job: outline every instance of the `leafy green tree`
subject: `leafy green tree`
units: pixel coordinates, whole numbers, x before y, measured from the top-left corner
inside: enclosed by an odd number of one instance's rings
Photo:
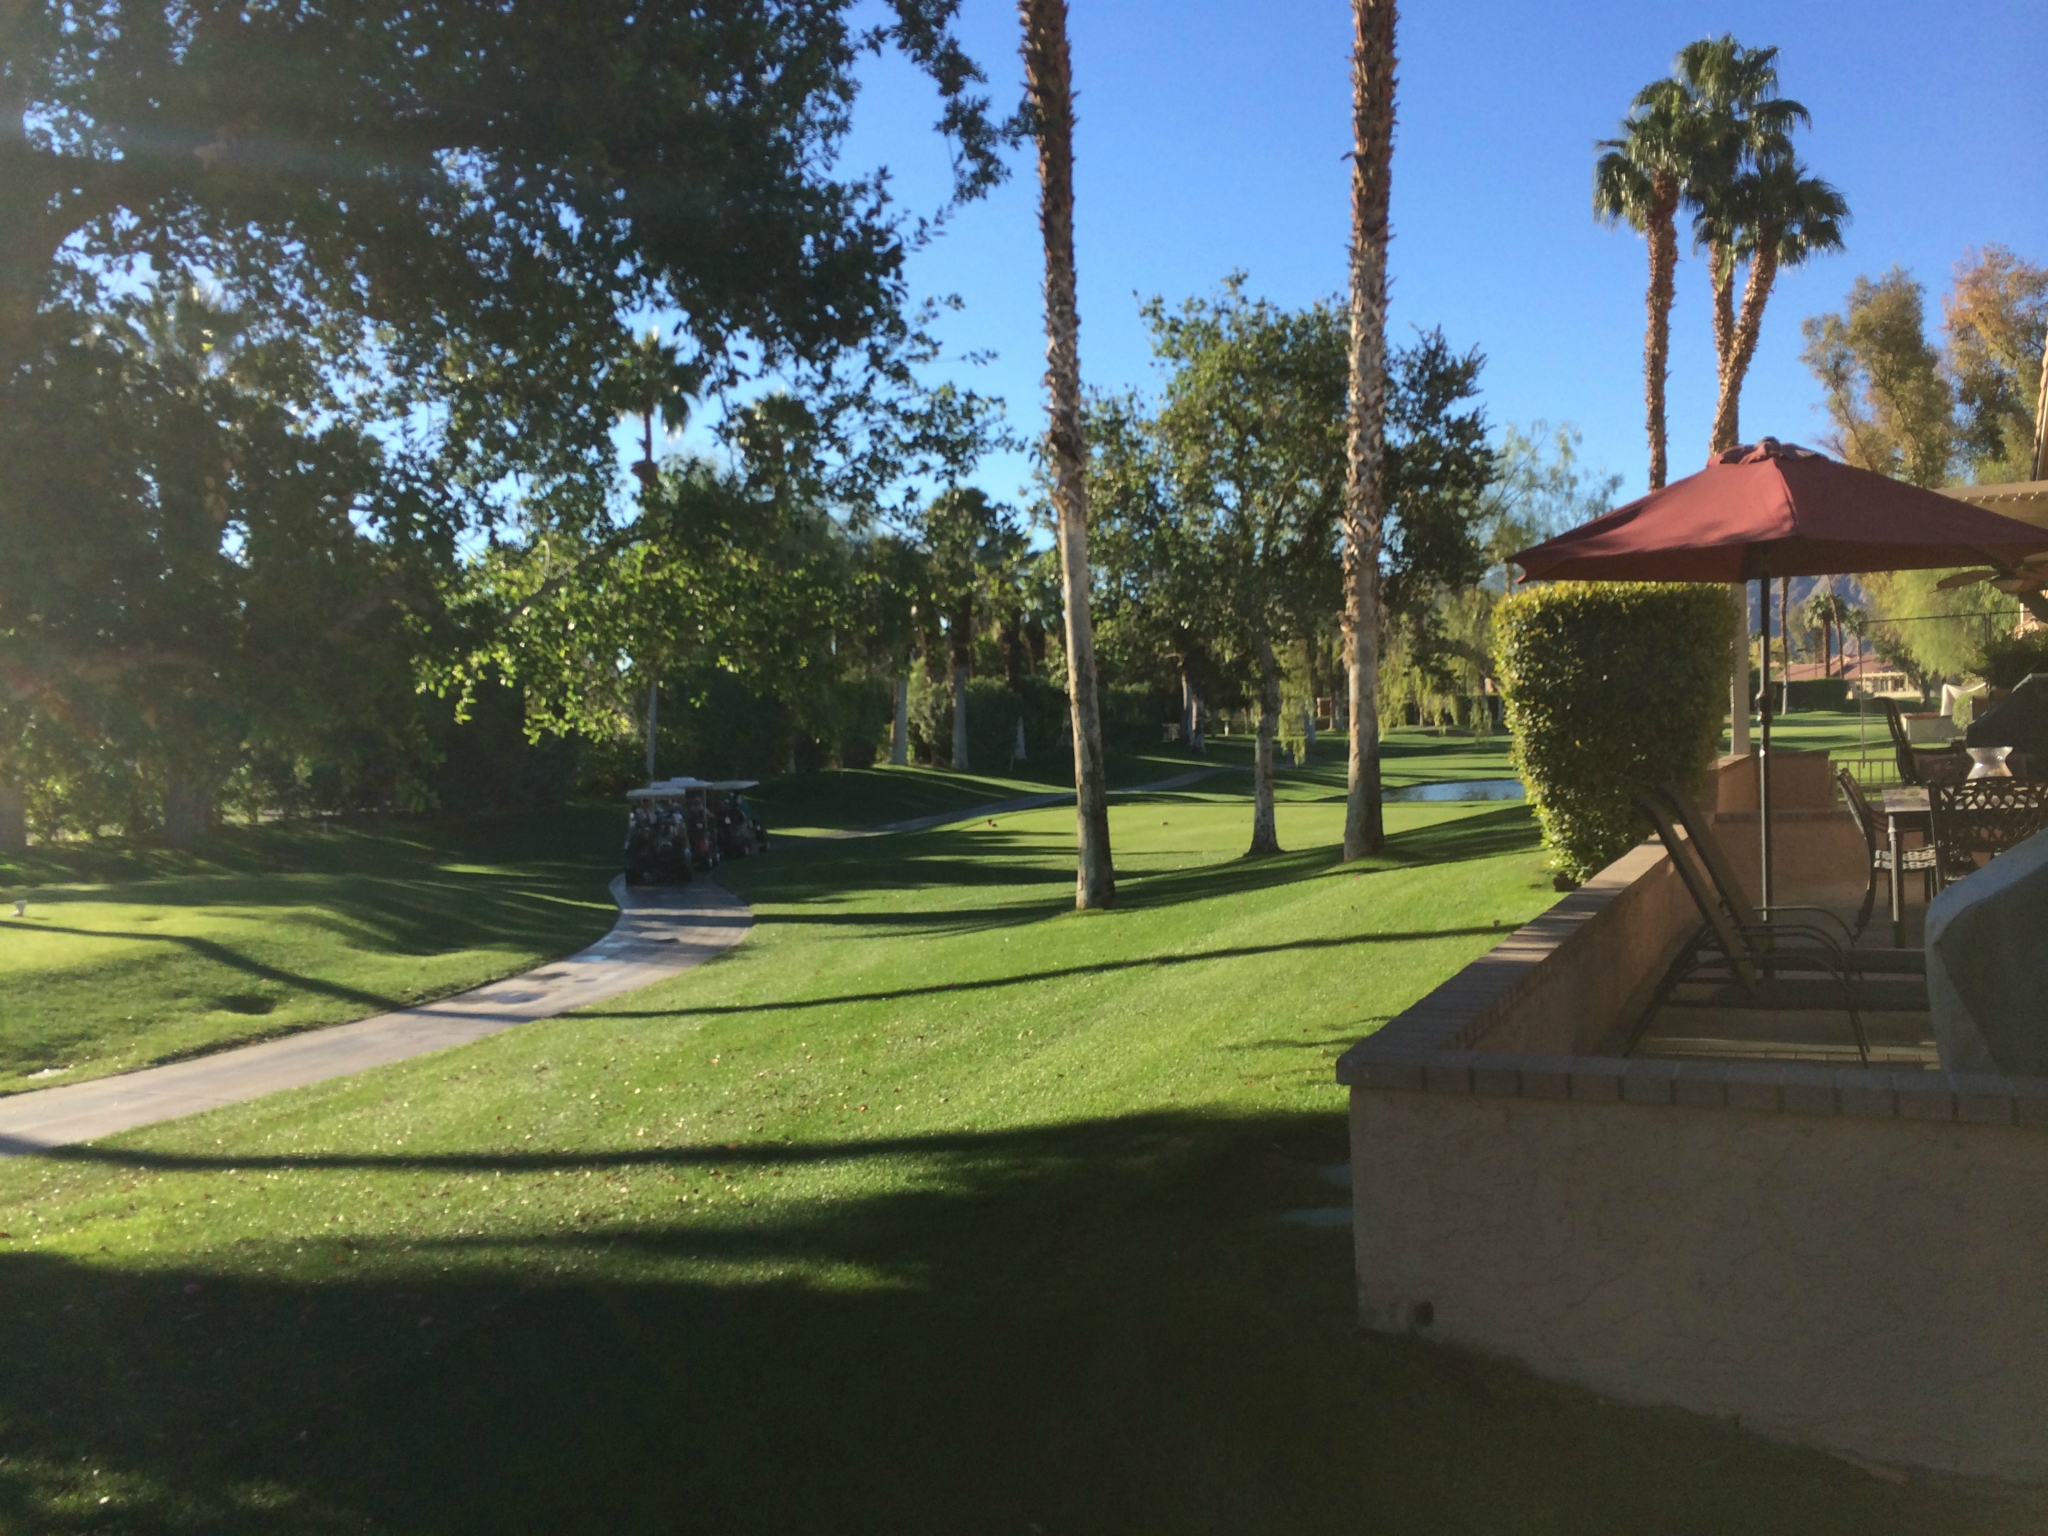
[[[1348,335],[1343,316],[1329,303],[1290,312],[1245,295],[1239,273],[1212,299],[1191,299],[1174,311],[1155,298],[1144,307],[1156,353],[1170,368],[1157,426],[1172,472],[1172,495],[1200,524],[1218,579],[1213,585],[1215,630],[1249,665],[1256,678],[1258,709],[1251,856],[1278,853],[1273,796],[1274,742],[1280,723],[1282,675],[1277,643],[1308,631],[1314,614],[1334,611],[1339,594],[1334,535],[1343,508]],[[1426,543],[1435,527],[1424,524],[1416,536]]]
[[[968,729],[968,682],[973,674],[975,640],[997,609],[1001,592],[1013,586],[1026,543],[1014,514],[976,487],[959,487],[940,493],[924,514],[921,531],[930,569],[928,584],[938,614],[943,617],[952,709],[951,765],[956,772],[971,768]]]
[[[936,81],[963,197],[996,180],[1003,136],[952,33],[952,0],[892,0],[863,24],[847,0],[765,0],[736,10],[604,0],[572,7],[225,5],[212,0],[82,5],[0,0],[0,566],[0,672],[14,719],[0,759],[63,737],[109,761],[117,742],[148,737],[181,821],[191,821],[263,695],[280,691],[284,648],[252,645],[249,669],[220,671],[211,658],[247,625],[236,566],[262,541],[303,540],[275,560],[314,573],[390,568],[358,591],[350,635],[402,626],[419,647],[451,640],[432,587],[451,587],[458,533],[491,530],[496,565],[540,569],[534,592],[552,591],[562,549],[629,558],[610,532],[615,412],[645,397],[647,367],[632,331],[649,314],[667,314],[676,343],[662,363],[703,390],[773,371],[807,396],[811,439],[840,443],[839,468],[868,470],[881,456],[847,449],[880,392],[902,394],[922,344],[903,302],[902,259],[917,233],[874,178],[836,170],[863,50],[898,50]],[[232,418],[219,378],[183,385],[129,332],[136,273],[176,288],[204,276],[252,326]],[[227,478],[198,461],[225,437],[241,456]],[[736,429],[782,430],[763,413],[747,413]]]
[[[1221,569],[1207,513],[1178,496],[1167,448],[1146,405],[1133,394],[1092,397],[1088,409],[1090,534],[1095,560],[1095,600],[1104,655],[1120,677],[1149,677],[1163,660],[1171,687],[1180,694],[1182,737],[1194,752],[1201,753],[1203,712],[1234,700],[1235,682],[1217,620],[1226,572]]]
[[[1946,483],[1955,453],[1954,398],[1942,371],[1940,355],[1927,339],[1922,288],[1904,269],[1895,267],[1879,280],[1858,276],[1849,294],[1845,311],[1807,318],[1801,327],[1807,344],[1801,357],[1821,385],[1832,431],[1826,445],[1846,462],[1927,487]]]
[[[1551,424],[1539,419],[1524,429],[1510,423],[1503,427],[1495,447],[1490,480],[1480,504],[1477,534],[1486,556],[1491,584],[1503,591],[1510,578],[1508,556],[1611,510],[1623,478],[1583,465],[1583,433],[1570,423]]]
[[[99,309],[41,375],[50,398],[0,420],[0,454],[18,473],[0,492],[0,676],[13,725],[0,735],[0,774],[92,785],[87,830],[106,820],[186,841],[206,828],[233,763],[255,751],[293,755],[321,737],[345,739],[374,713],[408,714],[404,656],[419,624],[431,624],[435,588],[453,545],[445,501],[380,440],[345,419],[307,417],[303,380],[317,367],[299,338],[206,290],[168,281]],[[97,764],[132,764],[127,788],[113,798]]]
[[[1977,482],[2048,478],[2048,466],[2039,459],[2048,442],[2042,423],[2048,419],[2043,387],[2048,379],[2048,269],[2025,260],[1996,243],[1965,255],[1942,302],[1948,367],[1959,409],[1959,448]]]

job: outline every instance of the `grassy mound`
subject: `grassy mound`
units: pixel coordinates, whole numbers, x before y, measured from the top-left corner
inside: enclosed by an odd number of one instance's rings
[[[1335,1054],[1551,899],[1522,806],[1390,806],[1390,854],[1365,869],[1333,863],[1342,810],[1332,770],[1286,783],[1278,823],[1291,856],[1246,864],[1244,799],[1196,792],[1115,806],[1121,907],[1073,915],[1070,810],[1021,814],[908,837],[806,846],[731,871],[759,918],[748,941],[701,969],[588,1013],[521,1027],[473,1046],[0,1170],[0,1529],[210,1532],[1459,1532],[1981,1531],[2038,1528],[2038,1505],[1893,1485],[1681,1415],[1621,1410],[1464,1356],[1354,1330],[1347,1234],[1280,1218],[1346,1201],[1331,1172],[1347,1153]]]

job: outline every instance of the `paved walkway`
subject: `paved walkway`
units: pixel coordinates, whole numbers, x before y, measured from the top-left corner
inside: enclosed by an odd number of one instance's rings
[[[0,1156],[40,1152],[350,1074],[472,1041],[518,1024],[546,1018],[632,991],[699,964],[737,943],[752,924],[752,913],[737,897],[704,880],[680,888],[630,889],[615,878],[612,893],[623,909],[613,929],[596,944],[563,960],[434,1003],[141,1071],[0,1098]]]
[[[141,1071],[0,1098],[0,1157],[41,1152],[335,1078],[473,1041],[521,1023],[554,1016],[638,989],[709,959],[741,940],[753,918],[740,899],[705,880],[680,888],[629,888],[617,877],[611,887],[622,913],[608,936],[582,952],[515,977],[421,1006]],[[1072,801],[1072,790],[1013,798],[827,837],[858,837],[913,831]],[[1112,795],[1162,793],[1189,787],[1228,768],[1200,768],[1148,784],[1110,791]]]

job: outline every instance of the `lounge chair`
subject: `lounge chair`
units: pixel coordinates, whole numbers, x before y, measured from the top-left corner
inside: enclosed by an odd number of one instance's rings
[[[1812,905],[1779,904],[1759,909],[1751,904],[1708,818],[1682,785],[1668,782],[1657,791],[1693,845],[1723,907],[1735,924],[1742,927],[1763,927],[1814,934],[1836,949],[1845,968],[1852,974],[1921,975],[1925,970],[1924,951],[1857,947],[1854,942],[1868,922],[1869,902],[1858,925],[1852,926],[1830,910]]]
[[[1938,782],[1951,782],[1965,778],[1972,765],[1966,754],[1954,748],[1930,749],[1912,744],[1897,701],[1888,698],[1883,701],[1901,783],[1922,786]]]
[[[1709,868],[1690,839],[1679,834],[1671,807],[1660,796],[1640,795],[1635,802],[1655,826],[1674,867],[1704,921],[1670,963],[1622,1049],[1632,1056],[1659,1011],[1667,1006],[1757,1009],[1765,1011],[1837,1011],[1845,1013],[1860,1060],[1869,1061],[1869,1044],[1862,1020],[1863,1010],[1926,1010],[1925,981],[1909,976],[1870,977],[1862,973],[1881,955],[1901,952],[1848,950],[1818,926],[1736,920],[1717,890]]]
[[[1852,931],[1852,937],[1860,937],[1871,919],[1882,875],[1889,875],[1893,863],[1888,837],[1880,819],[1867,800],[1853,774],[1845,765],[1837,769],[1837,777],[1846,803],[1862,832],[1870,860],[1869,887]],[[1900,849],[1901,870],[1921,872],[1925,887],[1924,900],[1932,901],[1936,853],[1931,843]]]

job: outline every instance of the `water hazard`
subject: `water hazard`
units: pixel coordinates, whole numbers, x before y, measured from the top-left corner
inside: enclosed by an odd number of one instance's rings
[[[1383,791],[1383,802],[1421,802],[1521,801],[1526,797],[1525,785],[1514,777],[1421,783]]]

